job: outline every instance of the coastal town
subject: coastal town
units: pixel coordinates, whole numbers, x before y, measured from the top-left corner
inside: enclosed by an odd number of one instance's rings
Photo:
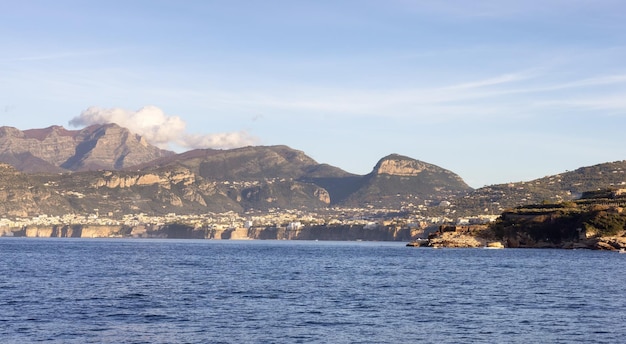
[[[269,228],[282,228],[293,231],[309,227],[356,227],[368,230],[379,228],[388,228],[408,230],[411,234],[411,239],[425,236],[442,225],[451,225],[483,224],[494,221],[498,216],[489,215],[455,218],[443,216],[424,216],[414,212],[400,212],[389,209],[340,208],[336,207],[313,211],[286,209],[271,209],[267,211],[250,211],[240,214],[231,211],[222,213],[184,214],[170,213],[162,216],[150,215],[143,213],[115,216],[111,213],[101,215],[97,208],[88,214],[67,214],[62,216],[44,215],[29,217],[0,218],[0,236],[53,236],[53,228],[78,226],[87,227],[128,228],[124,235],[115,230],[90,232],[89,237],[163,237],[162,233],[155,232],[152,236],[146,229],[160,228],[172,225],[184,226],[194,230],[204,230],[208,233],[239,231],[240,235],[236,237],[207,237],[212,239],[225,238],[254,239],[246,234],[250,229]]]

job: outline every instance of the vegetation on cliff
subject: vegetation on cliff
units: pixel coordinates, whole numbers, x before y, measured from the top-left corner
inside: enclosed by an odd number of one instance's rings
[[[604,190],[600,192],[586,193],[584,197],[578,200],[561,202],[554,204],[547,203],[522,206],[504,212],[498,220],[490,229],[495,237],[506,243],[508,247],[559,247],[570,248],[594,246],[589,248],[596,248],[600,238],[615,237],[615,245],[611,248],[619,250],[623,246],[620,242],[626,243],[626,215],[622,208],[626,203],[626,199],[614,190]]]
[[[584,193],[581,199],[556,203],[545,202],[517,207],[503,212],[496,222],[486,225],[453,225],[441,226],[438,231],[431,234],[427,241],[411,243],[410,246],[455,247],[486,247],[491,243],[513,248],[582,248],[606,250],[617,250],[626,249],[626,214],[622,211],[626,203],[626,189],[605,189]]]

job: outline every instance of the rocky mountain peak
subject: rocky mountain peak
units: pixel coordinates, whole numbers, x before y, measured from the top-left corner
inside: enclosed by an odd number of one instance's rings
[[[40,129],[34,129],[24,130],[22,133],[24,138],[29,139],[37,139],[35,140],[43,141],[48,138],[52,136],[63,136],[70,137],[74,138],[79,131],[74,131],[68,130],[61,126],[55,125],[46,128]]]
[[[81,171],[103,169],[119,169],[147,162],[173,153],[151,145],[141,136],[132,133],[127,129],[114,124],[91,125],[79,130],[68,130],[60,126],[53,126],[46,128],[21,131],[12,127],[0,127],[0,162],[6,162],[25,172],[40,172]]]
[[[13,127],[7,126],[4,126],[0,127],[0,137],[11,136],[19,136],[24,134],[18,129]]]
[[[427,164],[418,160],[412,159],[408,157],[396,154],[393,154],[381,159],[374,168],[374,174],[384,174],[398,176],[416,176],[428,168]]]

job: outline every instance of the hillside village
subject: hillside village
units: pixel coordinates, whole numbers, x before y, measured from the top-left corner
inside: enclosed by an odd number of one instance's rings
[[[251,211],[241,214],[234,212],[198,214],[181,214],[171,213],[161,216],[149,215],[144,213],[126,214],[119,218],[112,217],[111,214],[99,214],[98,209],[87,215],[68,214],[60,216],[48,215],[40,215],[29,218],[0,218],[0,236],[40,236],[36,233],[47,233],[47,232],[28,231],[29,227],[37,229],[70,226],[92,227],[97,226],[109,228],[109,231],[99,231],[94,237],[164,237],[156,229],[175,224],[185,226],[195,230],[234,231],[246,234],[249,229],[282,228],[289,230],[298,230],[312,226],[339,227],[357,227],[367,230],[378,228],[406,229],[412,233],[410,239],[424,238],[443,224],[455,224],[460,225],[489,223],[496,219],[498,215],[485,215],[455,218],[440,216],[431,217],[409,212],[399,212],[389,209],[359,208],[330,208],[316,211],[285,209],[271,209],[267,211]],[[153,228],[155,233],[151,235],[146,232],[145,228]],[[252,238],[245,234],[237,238],[240,239]],[[130,229],[124,234],[120,234],[122,228]]]

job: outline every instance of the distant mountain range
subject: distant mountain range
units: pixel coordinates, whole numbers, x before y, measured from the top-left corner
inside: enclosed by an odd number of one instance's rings
[[[180,213],[197,213],[258,210],[265,211],[273,208],[314,210],[331,206],[393,209],[419,212],[425,215],[462,215],[499,212],[505,208],[544,200],[553,201],[572,199],[582,192],[624,183],[626,162],[616,162],[589,167],[524,183],[496,185],[473,190],[456,174],[443,168],[401,155],[391,154],[379,160],[368,175],[356,175],[326,164],[319,164],[304,153],[285,146],[259,146],[225,150],[203,149],[176,154],[153,146],[140,136],[114,124],[105,124],[72,131],[59,126],[21,131],[10,127],[0,127],[0,162],[6,163],[0,169],[0,214],[15,216],[100,212],[116,215],[141,212],[149,214]]]

